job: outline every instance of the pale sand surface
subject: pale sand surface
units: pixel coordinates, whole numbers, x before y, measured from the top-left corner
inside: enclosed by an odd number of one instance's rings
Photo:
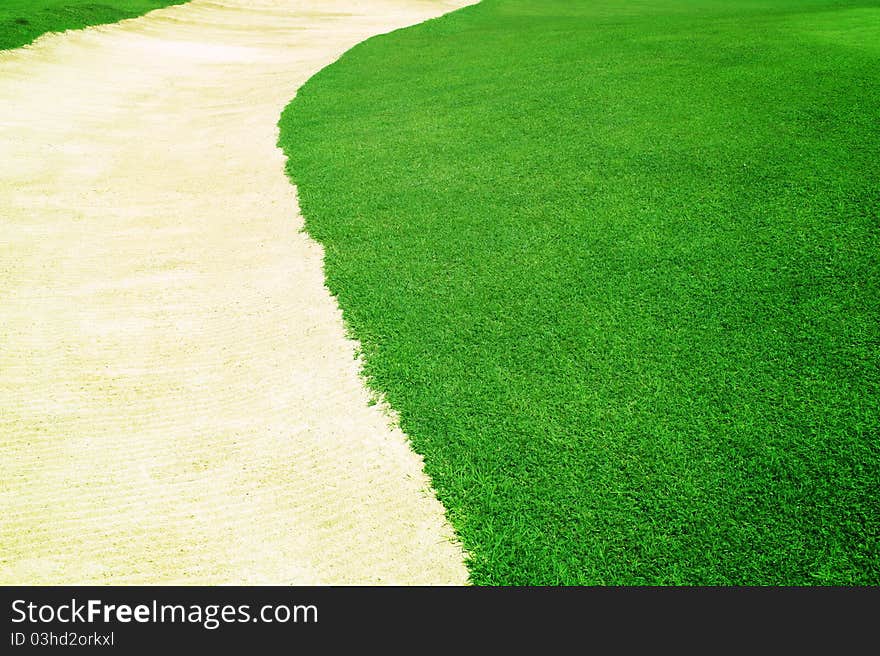
[[[119,24],[42,37],[31,47],[0,53],[0,584],[460,584],[468,581],[462,553],[423,472],[421,460],[366,392],[338,307],[324,286],[321,248],[306,236],[276,142],[279,113],[306,79],[364,38],[443,14],[473,0],[197,0]]]

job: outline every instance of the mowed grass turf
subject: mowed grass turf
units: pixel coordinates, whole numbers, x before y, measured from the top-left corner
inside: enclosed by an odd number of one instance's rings
[[[29,43],[46,32],[59,32],[71,29],[78,29],[88,26],[113,22],[141,15],[158,8],[176,4],[183,4],[186,0],[108,0],[104,3],[98,3],[81,0],[1,0],[0,5],[0,49],[16,48]]]
[[[370,383],[397,409],[465,545],[476,584],[880,584],[880,442],[878,436],[878,209],[880,202],[880,6],[877,2],[681,0],[488,0],[457,14],[360,45],[307,83],[282,117],[282,140],[311,235],[326,247],[326,273],[353,335],[362,341]]]

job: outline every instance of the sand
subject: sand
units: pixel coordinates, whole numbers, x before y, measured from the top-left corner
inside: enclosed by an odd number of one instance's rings
[[[364,388],[354,342],[347,339],[338,306],[324,286],[321,248],[306,235],[277,141],[277,123],[282,110],[309,77],[363,39],[443,14],[473,0],[198,0],[121,23],[43,37],[26,48],[0,54],[0,584],[464,584],[467,580],[464,555],[406,437]]]

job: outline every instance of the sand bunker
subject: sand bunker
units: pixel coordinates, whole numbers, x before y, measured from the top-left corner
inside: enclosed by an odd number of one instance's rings
[[[199,0],[118,24],[40,38],[33,46],[0,54],[0,543],[0,584],[459,584],[467,581],[462,552],[405,437],[369,399],[335,302],[324,287],[321,250],[301,230],[294,189],[284,174],[276,127],[281,111],[305,80],[362,39],[448,12],[472,0]]]

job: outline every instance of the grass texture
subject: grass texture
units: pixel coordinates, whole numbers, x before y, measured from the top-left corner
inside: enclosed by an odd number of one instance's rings
[[[1,0],[0,5],[0,49],[16,48],[27,44],[46,32],[58,32],[100,24],[111,23],[124,19],[138,16],[158,8],[176,4],[182,4],[187,0],[109,0],[105,3],[97,3],[80,0]]]
[[[282,116],[282,139],[310,233],[325,247],[328,283],[363,350],[369,382],[396,409],[471,557],[472,580],[483,585],[656,584],[880,584],[880,449],[878,339],[880,184],[880,3],[817,0],[487,0],[479,6],[359,45],[306,84]]]

